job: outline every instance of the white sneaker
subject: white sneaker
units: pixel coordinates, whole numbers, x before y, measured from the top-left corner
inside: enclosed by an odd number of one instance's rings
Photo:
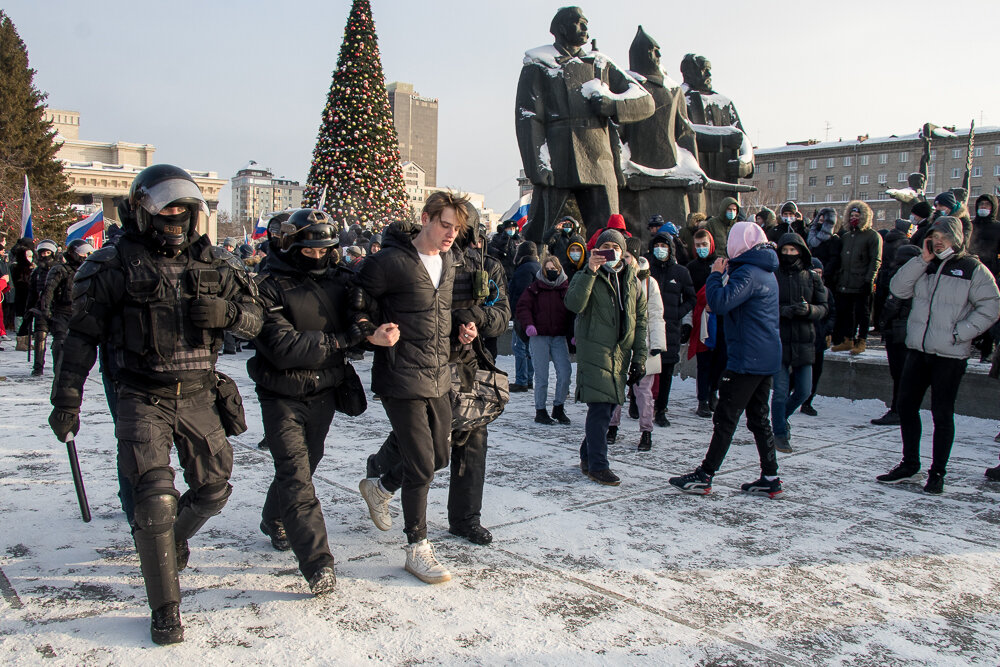
[[[388,505],[393,495],[382,490],[377,479],[373,480],[365,478],[359,484],[359,490],[368,507],[370,516],[376,527],[383,531],[388,531],[393,524]]]
[[[433,584],[448,582],[451,578],[451,574],[444,566],[437,561],[433,548],[426,538],[419,542],[403,547],[406,552],[405,570],[409,572],[426,583]]]

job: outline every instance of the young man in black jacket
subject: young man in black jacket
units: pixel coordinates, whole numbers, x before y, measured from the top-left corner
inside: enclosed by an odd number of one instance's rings
[[[312,475],[323,456],[325,439],[337,407],[334,390],[353,372],[346,363],[345,350],[364,341],[371,328],[367,330],[349,320],[350,282],[353,272],[338,265],[339,230],[321,210],[298,209],[284,223],[270,255],[268,272],[259,276],[259,291],[266,318],[255,345],[256,355],[247,362],[250,376],[256,383],[266,439],[273,458],[276,473],[267,494],[262,513],[261,529],[277,550],[294,550],[301,571],[315,596],[331,592],[335,586],[334,560],[329,548],[324,517],[312,483]]]
[[[396,340],[377,340],[369,336],[369,342],[377,345],[372,372],[372,391],[378,394],[398,440],[403,463],[401,496],[407,540],[405,569],[427,583],[440,583],[451,579],[448,569],[438,562],[427,538],[426,515],[427,494],[435,472],[447,464],[450,452],[452,419],[450,399],[451,377],[448,363],[451,352],[451,313],[455,268],[448,252],[468,222],[464,199],[447,192],[436,192],[427,199],[421,215],[421,226],[398,222],[385,229],[383,249],[363,264],[357,282],[359,289],[355,302],[359,322],[370,321],[396,333]],[[478,334],[475,322],[459,326],[457,338],[461,344],[471,344]]]

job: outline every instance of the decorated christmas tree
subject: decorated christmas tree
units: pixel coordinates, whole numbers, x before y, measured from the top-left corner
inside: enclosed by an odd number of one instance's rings
[[[325,211],[342,224],[369,223],[376,229],[395,220],[408,219],[409,211],[400,164],[396,132],[393,123],[369,0],[354,0],[344,33],[344,37],[323,114],[303,201],[303,206],[317,206],[326,187]]]

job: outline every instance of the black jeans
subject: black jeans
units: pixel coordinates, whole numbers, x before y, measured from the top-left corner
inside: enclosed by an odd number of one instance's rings
[[[807,405],[811,406],[813,400],[816,395],[820,378],[822,374],[824,357],[826,349],[824,344],[823,346],[817,345],[815,349],[815,359],[813,364],[811,393],[803,405]]]
[[[871,293],[842,293],[838,292],[834,295],[837,316],[834,324],[833,343],[838,344],[847,339],[853,340],[855,339],[866,340],[870,326],[872,297]]]
[[[330,390],[304,400],[260,394],[260,403],[265,436],[269,445],[275,469],[275,476],[268,490],[262,511],[262,518],[265,524],[283,523],[303,575],[308,579],[322,567],[333,566],[334,560],[329,548],[325,519],[312,482],[312,476],[324,454],[324,444],[335,412],[334,391]]]
[[[451,472],[449,487],[448,514],[450,527],[458,529],[466,529],[481,524],[481,514],[488,443],[488,426],[483,426],[473,431],[465,433],[452,433]],[[393,431],[375,455],[375,466],[379,473],[382,485],[387,491],[394,492],[401,487],[403,467],[398,440]]]
[[[967,367],[967,360],[947,358],[910,349],[907,353],[901,375],[898,408],[903,449],[903,465],[920,468],[920,444],[922,429],[919,409],[927,389],[931,389],[931,411],[934,425],[931,472],[945,474],[954,438],[954,408],[960,383]]]
[[[731,444],[741,414],[746,410],[747,426],[754,436],[760,460],[762,475],[776,476],[778,469],[771,426],[769,419],[769,398],[773,376],[738,374],[727,370],[719,385],[719,402],[713,416],[714,430],[709,448],[701,467],[708,475],[713,475],[719,470]]]
[[[669,395],[671,389],[673,373],[675,364],[662,364],[661,372],[659,375],[659,383],[658,392],[654,402],[654,412],[658,413],[666,410],[668,405]]]
[[[447,394],[439,398],[409,399],[382,397],[382,403],[398,442],[403,465],[401,484],[401,497],[404,519],[404,529],[410,544],[426,539],[426,516],[427,494],[435,471],[444,468],[448,461],[452,419],[450,398]]]
[[[890,405],[890,410],[894,412],[898,412],[898,403],[900,380],[908,349],[903,343],[887,343],[885,347],[888,361],[889,369],[893,384],[892,399]]]

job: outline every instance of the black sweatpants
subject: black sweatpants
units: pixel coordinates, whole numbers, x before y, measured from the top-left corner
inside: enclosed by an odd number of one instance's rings
[[[967,360],[942,357],[910,349],[907,353],[901,374],[898,407],[903,448],[903,464],[907,466],[920,467],[920,444],[922,429],[919,409],[927,389],[931,389],[931,410],[934,426],[931,471],[945,474],[954,438],[954,408],[960,383],[967,367]]]
[[[864,293],[846,293],[836,292],[834,296],[837,316],[834,324],[833,343],[838,344],[847,339],[852,341],[856,339],[867,340],[871,318],[872,295]]]
[[[885,346],[890,374],[892,379],[893,385],[892,399],[890,405],[890,410],[894,412],[898,412],[898,405],[899,389],[902,372],[908,350],[904,343],[887,343]]]
[[[817,344],[815,351],[815,355],[812,373],[812,382],[811,393],[804,404],[811,406],[813,400],[816,396],[820,378],[822,376],[823,364],[826,348],[824,338],[824,345]]]
[[[403,465],[401,484],[401,497],[404,519],[404,527],[409,543],[416,543],[426,538],[426,511],[428,490],[435,471],[447,466],[451,436],[451,404],[448,394],[438,398],[410,399],[382,397],[382,403],[398,442]]]
[[[731,444],[741,414],[746,410],[747,426],[754,436],[760,460],[762,475],[776,476],[778,469],[771,426],[769,419],[769,400],[772,381],[772,376],[740,374],[726,370],[719,385],[719,403],[713,415],[714,431],[708,451],[702,464],[703,471],[712,476],[719,470]]]
[[[275,469],[275,476],[268,490],[262,512],[262,519],[266,524],[283,523],[301,572],[307,580],[322,567],[333,566],[334,560],[329,547],[325,519],[311,478],[324,454],[324,445],[335,410],[333,389],[302,400],[265,394],[259,396],[265,435],[270,448]]]

